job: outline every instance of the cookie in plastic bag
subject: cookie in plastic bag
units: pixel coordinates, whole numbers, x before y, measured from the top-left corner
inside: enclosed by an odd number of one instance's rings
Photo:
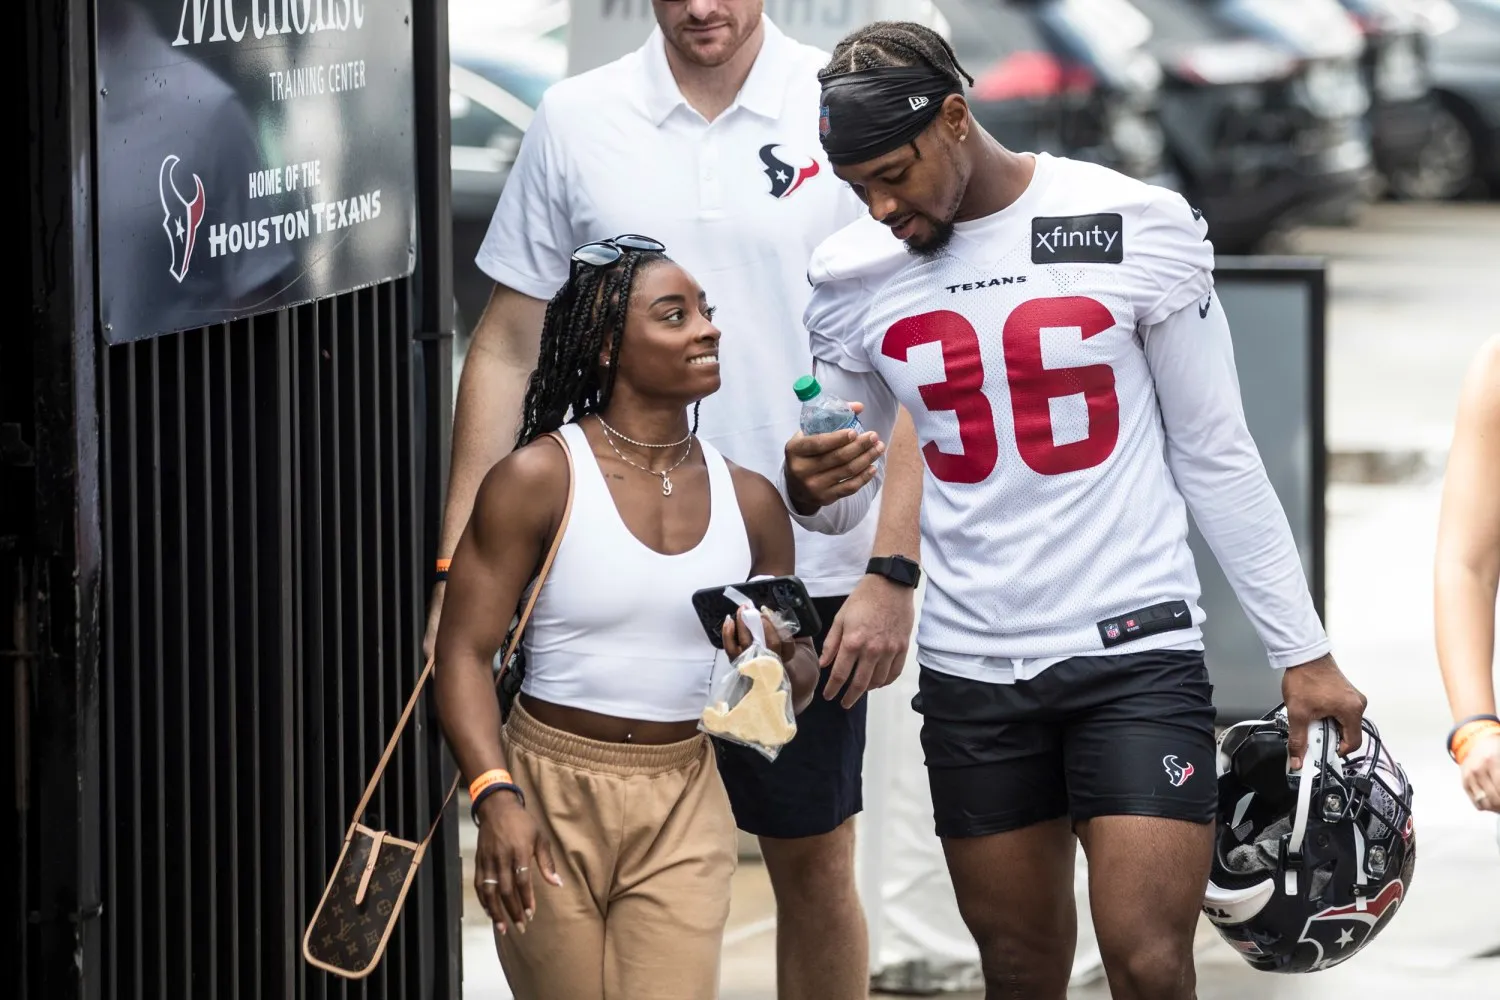
[[[793,706],[790,680],[780,657],[766,646],[761,613],[742,605],[739,616],[750,632],[753,640],[750,646],[734,660],[729,671],[720,679],[700,717],[699,729],[721,739],[753,748],[773,762],[782,748],[796,735],[797,727]],[[762,610],[781,629],[781,619],[774,611]],[[727,591],[736,600],[740,595]]]

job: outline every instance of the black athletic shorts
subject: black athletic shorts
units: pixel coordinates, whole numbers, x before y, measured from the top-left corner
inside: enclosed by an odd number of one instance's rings
[[[862,697],[852,709],[844,709],[839,699],[825,700],[822,692],[830,671],[824,669],[811,704],[797,718],[798,732],[773,763],[751,748],[714,739],[718,754],[718,764],[738,827],[751,835],[779,838],[800,838],[830,833],[862,809],[862,765],[866,736],[867,697]],[[844,603],[845,597],[813,598],[825,632],[814,637],[819,653],[828,628]]]
[[[1201,651],[1163,650],[1129,654],[1077,657],[1055,663],[1031,679],[1008,685],[969,680],[922,668],[913,706],[924,718],[921,734],[938,836],[948,838],[975,837],[1010,831],[1065,816],[1080,821],[1108,814],[1164,817],[1204,823],[1213,821],[1217,803],[1215,720],[1211,686]]]

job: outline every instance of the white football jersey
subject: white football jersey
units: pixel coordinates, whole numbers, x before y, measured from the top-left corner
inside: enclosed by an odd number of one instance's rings
[[[929,666],[979,657],[1026,659],[1201,645],[1200,587],[1189,545],[1187,511],[1166,459],[1162,419],[1140,331],[1197,302],[1206,313],[1212,294],[1213,251],[1203,219],[1179,195],[1098,166],[1041,154],[1028,189],[1014,204],[991,216],[959,225],[946,253],[930,261],[914,257],[881,225],[866,217],[822,244],[809,272],[816,291],[807,316],[815,357],[850,372],[875,372],[914,417],[926,467],[922,508],[923,558],[929,581],[917,640]]]

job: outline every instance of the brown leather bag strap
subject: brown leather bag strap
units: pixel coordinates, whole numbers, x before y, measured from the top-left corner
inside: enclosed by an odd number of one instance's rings
[[[544,582],[555,559],[569,521],[574,495],[574,480],[569,456],[567,494],[563,513],[547,554],[541,566],[502,661],[502,670],[495,680],[498,684],[522,636]],[[351,833],[363,814],[393,754],[396,745],[434,668],[435,659],[429,657],[405,706],[380,759],[353,814],[349,828]],[[462,775],[456,775],[432,825],[422,843],[424,847],[431,838],[457,788]],[[571,452],[560,433],[554,432],[548,435],[557,442],[567,457]]]

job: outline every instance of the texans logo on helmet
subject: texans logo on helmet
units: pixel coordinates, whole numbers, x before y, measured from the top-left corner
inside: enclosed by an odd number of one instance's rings
[[[174,168],[181,161],[177,155],[167,155],[159,169],[159,196],[164,212],[162,227],[168,236],[171,252],[169,273],[179,284],[185,279],[196,242],[196,235],[203,218],[206,205],[206,197],[202,182],[198,175],[192,174],[196,192],[191,199],[184,198],[177,187],[174,176]]]
[[[1192,775],[1195,769],[1191,763],[1179,762],[1175,755],[1166,755],[1162,762],[1170,781],[1173,787],[1181,787]]]
[[[770,195],[778,200],[788,197],[806,181],[819,173],[820,167],[816,160],[802,167],[793,167],[775,155],[777,144],[767,144],[760,149],[760,157],[765,165],[765,173],[771,181]]]
[[[1357,952],[1367,937],[1397,911],[1404,894],[1404,883],[1398,879],[1388,883],[1361,911],[1355,904],[1327,908],[1309,917],[1297,944],[1310,944],[1317,949],[1318,958],[1311,967],[1313,971],[1334,966]]]

